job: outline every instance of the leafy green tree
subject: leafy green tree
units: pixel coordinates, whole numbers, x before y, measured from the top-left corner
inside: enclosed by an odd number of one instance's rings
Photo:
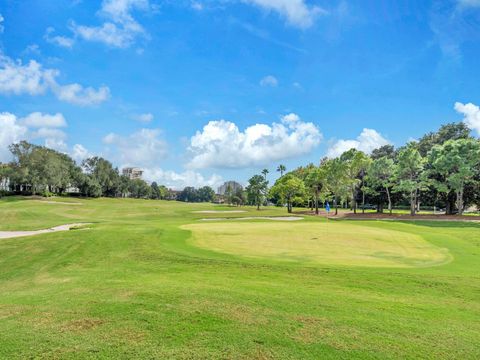
[[[144,180],[140,179],[135,179],[130,181],[129,190],[130,196],[135,198],[142,199],[149,198],[151,195],[151,188]]]
[[[25,188],[30,187],[32,193],[37,194],[41,192],[51,192],[60,193],[64,192],[66,188],[74,182],[78,169],[73,160],[67,155],[45,147],[32,144],[22,140],[22,142],[10,145],[10,150],[13,156],[13,161],[12,166],[14,170],[11,178],[12,182],[21,185]]]
[[[367,179],[370,188],[373,189],[379,188],[385,191],[387,196],[388,204],[388,209],[391,215],[392,213],[392,197],[391,195],[393,186],[395,185],[395,176],[396,170],[394,162],[391,158],[385,156],[375,160],[373,162],[369,168]]]
[[[282,164],[280,164],[277,168],[277,172],[281,172],[280,173],[282,177],[283,175],[286,171],[286,166]]]
[[[197,202],[197,197],[198,195],[196,189],[193,187],[186,187],[178,194],[177,199],[178,201],[189,202]]]
[[[338,215],[338,207],[339,201],[348,198],[350,191],[349,179],[347,171],[347,165],[338,158],[333,159],[326,160],[322,165],[326,174],[325,183],[326,189],[332,194],[334,202],[335,208],[335,215]]]
[[[151,186],[150,184],[151,189],[150,193],[151,199],[157,200],[162,198],[161,197],[160,189],[157,183],[156,182],[152,182]]]
[[[470,134],[470,130],[466,124],[462,122],[457,123],[451,123],[443,125],[440,128],[437,132],[432,132],[428,133],[421,138],[418,142],[417,147],[422,157],[426,157],[431,150],[435,145],[442,145],[446,142],[450,140],[454,140],[465,139],[471,138]]]
[[[255,175],[249,179],[248,183],[249,183],[246,189],[248,196],[253,202],[253,204],[257,206],[257,210],[260,210],[260,206],[264,201],[268,188],[268,183],[263,176],[259,175]]]
[[[417,200],[419,191],[424,188],[426,184],[426,180],[424,172],[425,160],[420,154],[413,144],[411,144],[400,150],[398,157],[398,163],[396,169],[396,185],[393,191],[408,193],[410,201],[410,212],[413,217],[417,211]]]
[[[225,192],[225,198],[226,200],[229,205],[232,205],[234,201],[234,197],[235,195],[233,187],[232,188],[231,184],[227,184],[227,186]]]
[[[112,164],[107,160],[103,158],[99,157],[92,157],[87,159],[82,162],[82,166],[85,172],[93,177],[100,185],[102,189],[102,196],[115,196],[117,192],[119,185],[120,180],[119,176],[118,169],[114,168]]]
[[[119,178],[118,184],[117,193],[120,197],[125,197],[129,196],[129,192],[130,184],[131,181],[129,177],[124,175],[121,175]]]
[[[237,188],[233,198],[233,204],[239,206],[245,204],[246,200],[246,193],[243,189],[239,188]]]
[[[433,147],[429,155],[429,163],[431,164],[433,172],[439,174],[444,177],[444,182],[435,181],[435,185],[438,190],[445,193],[453,191],[456,196],[456,205],[460,215],[464,210],[464,191],[467,184],[473,181],[475,174],[475,169],[480,163],[480,145],[478,141],[471,139],[459,139],[457,140],[450,140],[441,145],[437,145]]]
[[[159,187],[160,199],[165,200],[167,198],[169,191],[169,189],[164,185],[160,185]]]
[[[373,150],[370,156],[372,160],[376,160],[385,157],[392,159],[394,159],[396,155],[396,153],[395,149],[393,145],[385,145],[381,147]]]
[[[321,167],[317,167],[313,166],[314,167],[309,168],[306,175],[304,182],[306,187],[309,191],[313,193],[314,204],[315,210],[315,214],[319,215],[319,200],[322,192],[325,188],[326,175],[325,168]]]
[[[270,189],[270,193],[272,197],[279,197],[282,202],[287,204],[287,209],[288,213],[291,213],[293,209],[293,202],[300,202],[303,200],[306,191],[304,182],[299,178],[293,174],[289,173],[281,177],[276,181],[274,186]]]
[[[265,180],[267,180],[267,176],[269,172],[269,170],[265,168],[266,169],[261,170],[263,171],[261,172],[264,177]]]
[[[101,196],[102,196],[102,190],[101,186],[95,178],[94,178],[90,175],[82,173],[77,180],[78,181],[77,186],[79,187],[80,191],[83,196],[97,198]]]
[[[197,201],[202,202],[211,202],[214,200],[215,196],[215,191],[209,186],[205,186],[200,188],[197,190]]]
[[[2,188],[7,185],[7,183],[10,179],[12,175],[12,169],[10,165],[8,164],[6,164],[0,163],[0,198],[2,195]],[[7,191],[9,190],[5,190],[5,192]]]
[[[352,203],[352,207],[355,214],[357,211],[357,198],[361,183],[364,176],[371,162],[370,158],[364,153],[355,149],[351,149],[340,156],[340,160],[345,164],[346,179],[348,179],[348,184],[350,191],[350,196]]]
[[[437,145],[441,145],[450,140],[471,139],[470,130],[466,124],[462,122],[458,123],[451,123],[443,125],[435,132],[430,132],[421,137],[416,146],[422,156],[423,157],[427,157],[432,148]],[[435,203],[438,201],[445,204],[447,214],[452,214],[456,206],[456,196],[453,191],[447,192],[440,191],[440,188],[434,184],[445,182],[445,178],[440,173],[433,171],[431,164],[427,163],[425,167],[429,174],[432,184],[420,194],[420,197],[423,202],[431,203]],[[467,184],[464,195],[465,201],[471,203],[475,198],[475,193],[472,184]]]

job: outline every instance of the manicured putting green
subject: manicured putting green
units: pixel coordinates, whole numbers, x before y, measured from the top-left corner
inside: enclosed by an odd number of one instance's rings
[[[406,232],[343,222],[315,223],[310,222],[300,223],[257,222],[243,223],[224,222],[220,223],[199,223],[182,226],[192,232],[191,243],[196,246],[218,252],[254,258],[272,259],[327,264],[384,267],[420,267],[437,265],[451,261],[451,256],[447,249],[439,248],[428,242],[418,235]]]

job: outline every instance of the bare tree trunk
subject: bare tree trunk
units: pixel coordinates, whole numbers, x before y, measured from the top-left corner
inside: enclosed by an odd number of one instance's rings
[[[315,214],[318,215],[319,213],[318,198],[318,189],[316,189],[315,194]]]
[[[362,214],[366,213],[365,212],[365,191],[362,190]]]
[[[410,208],[411,216],[414,216],[416,212],[416,195],[415,197],[416,192],[411,191],[410,198]]]
[[[386,187],[386,191],[388,200],[388,209],[391,216],[392,214],[392,204],[391,199],[390,192],[388,188],[389,187]]]
[[[357,193],[356,195],[356,190],[354,190],[352,196],[353,194],[352,201],[352,205],[354,213],[355,215],[357,212],[357,204],[356,197]]]
[[[416,208],[416,212],[420,212],[420,207],[419,194],[419,190],[417,189],[415,193],[415,200]]]
[[[457,202],[458,214],[461,215],[463,214],[464,210],[463,193],[463,187],[461,190],[457,192]]]

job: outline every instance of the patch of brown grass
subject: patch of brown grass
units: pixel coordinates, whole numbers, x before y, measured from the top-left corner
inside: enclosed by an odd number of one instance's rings
[[[96,318],[84,318],[82,319],[77,319],[69,321],[62,325],[62,330],[65,331],[75,332],[80,331],[87,331],[98,327],[102,325],[106,322],[104,320]]]
[[[306,345],[317,343],[324,343],[338,350],[350,350],[354,349],[358,338],[358,335],[355,329],[337,324],[326,318],[321,318],[306,316],[298,316],[293,319],[298,325],[297,331],[293,334],[292,338],[296,341]]]

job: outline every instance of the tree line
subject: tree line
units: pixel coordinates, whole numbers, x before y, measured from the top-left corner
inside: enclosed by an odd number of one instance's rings
[[[421,205],[445,209],[446,214],[462,214],[466,208],[473,205],[480,207],[480,141],[470,135],[470,129],[463,123],[444,124],[438,131],[426,134],[417,141],[412,141],[396,149],[390,144],[374,150],[370,155],[351,148],[335,159],[323,158],[319,163],[300,167],[287,173],[284,165],[280,165],[277,169],[282,174],[270,189],[266,179],[267,169],[263,170],[261,175],[255,175],[250,179],[247,189],[249,197],[258,208],[267,201],[286,206],[289,213],[294,206],[309,206],[319,214],[319,204],[329,201],[334,207],[337,214],[339,206],[347,205],[356,213],[358,208],[364,209],[374,204],[378,212],[383,212],[386,208],[391,213],[394,206],[407,206],[413,216],[419,211]]]
[[[77,193],[82,196],[89,197],[122,197],[160,199],[170,199],[175,198],[167,187],[154,182],[150,184],[141,179],[132,179],[119,173],[118,169],[113,166],[111,162],[101,157],[91,157],[85,160],[79,165],[67,155],[45,147],[32,144],[24,141],[9,146],[13,159],[9,164],[0,164],[0,184],[6,185],[8,180],[8,193],[18,193],[49,196],[70,193]]]
[[[412,141],[396,149],[391,144],[376,149],[369,155],[352,148],[335,159],[323,158],[318,163],[299,167],[289,172],[283,164],[276,169],[280,176],[271,188],[267,178],[268,168],[250,178],[245,190],[227,187],[225,194],[221,200],[229,204],[262,206],[270,203],[285,206],[290,213],[294,206],[310,206],[318,215],[320,205],[330,201],[337,214],[339,206],[348,206],[355,211],[373,206],[380,212],[402,206],[409,208],[412,215],[416,214],[422,206],[442,208],[447,214],[462,213],[473,204],[480,208],[480,141],[470,135],[470,129],[463,123],[444,124],[438,131],[426,134],[417,141]],[[7,164],[0,164],[0,189],[8,179],[10,191],[48,196],[68,193],[75,189],[84,197],[126,197],[176,200],[188,202],[210,202],[216,199],[215,191],[207,186],[199,188],[187,187],[180,192],[176,192],[154,182],[150,184],[140,179],[132,179],[123,175],[107,160],[101,157],[90,157],[78,165],[67,155],[45,147],[23,141],[9,146],[14,160]]]

